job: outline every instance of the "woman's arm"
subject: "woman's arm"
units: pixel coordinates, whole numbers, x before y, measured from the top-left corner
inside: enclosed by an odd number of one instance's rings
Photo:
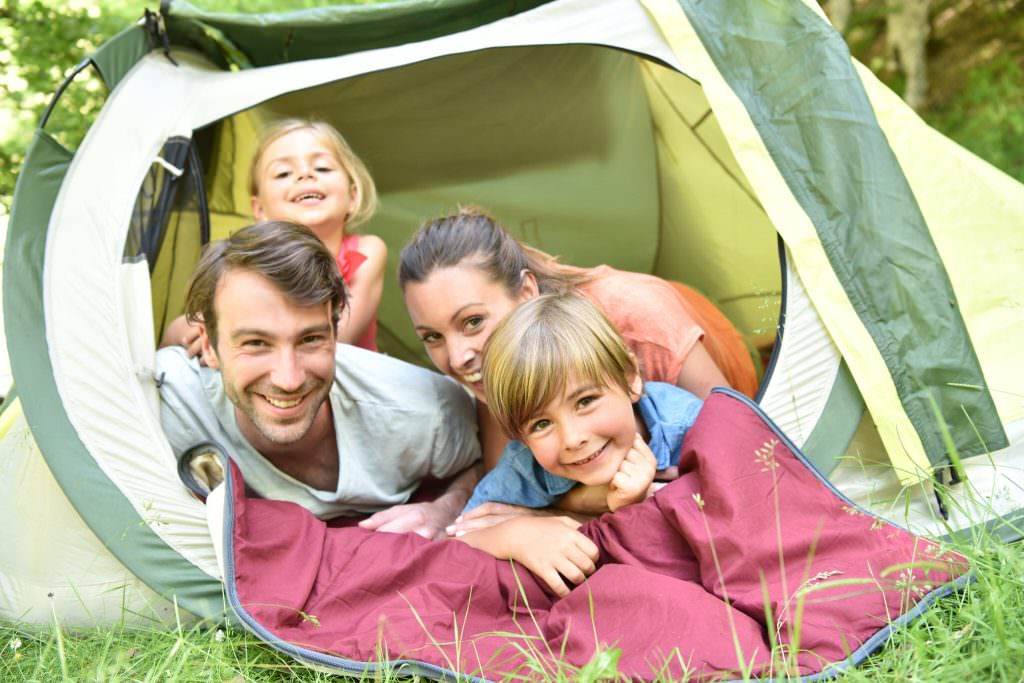
[[[484,469],[485,473],[491,471],[498,463],[509,440],[502,430],[501,426],[493,416],[486,404],[478,400],[476,404],[477,414],[478,433],[482,449]]]
[[[702,342],[698,341],[687,354],[675,383],[678,387],[686,390],[703,400],[707,398],[712,388],[719,386],[730,387],[730,384],[704,347]]]
[[[367,258],[354,273],[348,287],[350,296],[338,324],[338,342],[350,344],[360,340],[376,317],[383,289],[383,274],[387,257],[387,246],[377,235],[360,235],[357,250]]]

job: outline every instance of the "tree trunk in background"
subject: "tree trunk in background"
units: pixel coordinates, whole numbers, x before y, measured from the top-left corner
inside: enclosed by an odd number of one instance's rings
[[[913,108],[918,111],[927,99],[928,81],[926,51],[926,44],[930,32],[929,13],[930,0],[887,0],[888,8],[886,33],[890,53],[898,59],[899,68],[907,78],[903,98]]]
[[[852,0],[828,0],[825,4],[825,9],[826,13],[834,27],[841,33],[845,32],[852,10]]]

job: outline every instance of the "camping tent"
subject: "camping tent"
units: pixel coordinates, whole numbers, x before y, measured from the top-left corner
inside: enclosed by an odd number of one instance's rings
[[[171,619],[171,600],[195,615],[220,615],[225,607],[205,509],[179,482],[175,461],[158,421],[154,341],[181,307],[182,287],[202,243],[249,222],[246,177],[254,139],[265,120],[284,115],[316,115],[340,128],[373,171],[384,203],[368,229],[387,241],[391,269],[403,242],[421,220],[469,202],[486,206],[521,238],[580,266],[602,262],[686,282],[710,295],[757,348],[772,348],[758,399],[763,408],[843,491],[886,518],[937,536],[985,523],[1010,536],[1023,501],[1024,401],[1021,397],[1024,287],[1024,187],[933,131],[859,64],[813,3],[589,0],[417,0],[389,5],[326,8],[276,15],[221,15],[176,2],[105,43],[84,67],[96,69],[111,92],[78,150],[64,149],[40,124],[17,185],[4,259],[4,319],[16,386],[0,413],[5,554],[0,569],[0,616],[38,622],[56,615],[70,623],[107,623],[131,613]],[[395,356],[423,360],[392,280],[380,309],[381,347]]]

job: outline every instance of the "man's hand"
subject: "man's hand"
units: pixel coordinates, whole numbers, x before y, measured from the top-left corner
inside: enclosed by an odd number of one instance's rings
[[[598,548],[592,541],[577,530],[581,523],[563,516],[519,516],[483,530],[461,536],[457,539],[501,559],[511,559],[521,563],[560,597],[568,595],[571,588],[566,585],[565,578],[574,585],[580,583],[594,571],[599,554]]]
[[[376,513],[359,523],[360,527],[368,530],[395,533],[415,533],[425,538],[432,539],[444,536],[444,530],[457,512],[438,501],[426,502],[398,505]]]
[[[445,530],[455,519],[468,500],[476,484],[482,476],[482,466],[478,463],[465,470],[454,479],[445,492],[433,501],[399,505],[376,513],[359,523],[360,527],[369,530],[396,533],[412,532],[429,539],[442,538],[445,534]]]
[[[624,506],[644,500],[650,495],[650,490],[657,467],[657,461],[650,449],[638,433],[631,447],[609,485],[607,500],[609,510],[614,511]]]

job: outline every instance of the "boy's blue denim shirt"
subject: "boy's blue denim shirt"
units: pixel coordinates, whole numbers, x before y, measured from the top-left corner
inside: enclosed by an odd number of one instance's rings
[[[464,513],[486,502],[500,502],[534,508],[548,507],[579,483],[574,480],[551,474],[539,465],[528,448],[521,441],[512,441],[507,445],[497,466],[479,482],[464,509]],[[673,385],[659,382],[646,382],[643,394],[637,403],[637,409],[650,435],[649,445],[657,461],[657,468],[661,470],[678,463],[685,435],[694,422],[703,404],[701,400],[688,392]]]

